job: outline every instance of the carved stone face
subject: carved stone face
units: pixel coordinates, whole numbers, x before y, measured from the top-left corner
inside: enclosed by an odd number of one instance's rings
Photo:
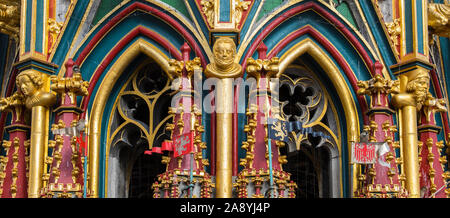
[[[216,42],[213,47],[213,52],[215,57],[215,61],[218,68],[223,69],[227,69],[231,67],[233,65],[235,57],[236,52],[236,48],[234,43],[232,39],[228,38],[219,38]]]
[[[38,90],[38,88],[31,79],[28,75],[23,75],[18,78],[18,86],[23,94],[26,96],[33,96]]]
[[[409,82],[407,86],[407,91],[413,93],[416,100],[416,102],[422,104],[425,99],[428,92],[429,84],[429,76],[426,74],[421,74],[414,79]]]

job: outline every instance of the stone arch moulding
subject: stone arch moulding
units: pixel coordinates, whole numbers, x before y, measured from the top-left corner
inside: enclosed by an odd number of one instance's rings
[[[284,54],[280,58],[280,69],[279,74],[283,73],[289,64],[293,62],[302,55],[306,53],[310,55],[320,66],[326,73],[336,90],[342,104],[344,110],[346,126],[347,126],[347,141],[343,141],[341,140],[342,144],[346,144],[350,146],[352,142],[358,141],[359,133],[359,121],[356,103],[352,97],[351,91],[339,69],[328,55],[312,40],[307,38],[293,46]],[[342,155],[342,145],[338,145],[340,155]],[[343,172],[340,172],[340,178],[342,178]],[[351,153],[351,148],[347,150]],[[333,187],[334,190],[339,187]],[[332,178],[336,178],[335,174]],[[350,178],[351,182],[354,179]]]
[[[287,7],[284,11],[280,11],[280,16],[269,18],[255,30],[253,35],[243,42],[244,47],[240,48],[239,53],[239,57],[245,69],[248,58],[254,56],[257,49],[261,43],[268,45],[267,42],[271,42],[268,49],[270,51],[266,58],[270,58],[280,55],[281,60],[280,65],[280,72],[283,72],[285,68],[297,58],[306,52],[310,55],[319,63],[333,83],[334,88],[338,89],[339,94],[344,110],[347,128],[349,128],[346,136],[347,140],[341,143],[348,146],[354,141],[358,141],[360,126],[359,118],[367,125],[369,116],[364,115],[368,108],[366,98],[356,95],[358,89],[357,82],[365,77],[371,78],[374,71],[373,66],[379,57],[367,46],[365,41],[342,21],[318,2],[310,1],[306,1]],[[331,25],[319,28],[310,24],[302,25],[295,25],[296,22],[291,22],[294,16],[300,17],[304,13],[313,13],[323,19],[323,21]],[[348,171],[349,190],[345,193],[354,193],[350,190],[356,187],[356,166],[349,163],[343,163],[348,165]],[[349,64],[353,61],[344,56],[346,49],[352,52],[357,61],[362,63],[362,68],[355,68]],[[337,33],[342,41],[343,45],[339,48],[333,45],[338,39],[329,38],[326,32],[331,31]],[[273,36],[278,35],[278,31],[285,37],[280,40],[271,41]],[[389,74],[383,71],[385,77],[390,78]],[[358,113],[363,116],[358,118]],[[363,70],[359,73],[357,70]]]
[[[89,128],[90,132],[89,137],[89,168],[90,178],[89,187],[91,191],[91,195],[95,197],[99,197],[99,188],[105,188],[103,187],[99,187],[100,175],[100,155],[102,128],[102,117],[112,89],[119,78],[129,64],[140,54],[144,54],[153,59],[166,73],[169,66],[168,62],[169,58],[157,48],[143,39],[138,39],[123,52],[112,65],[110,69],[106,74],[99,87],[94,98],[92,106],[92,112],[89,121]],[[107,176],[105,179],[105,184],[107,181]],[[108,165],[106,161],[106,169]]]
[[[171,57],[181,61],[181,52],[169,41],[162,35],[146,26],[136,24],[125,36],[116,34],[112,36],[115,42],[104,57],[97,57],[97,59],[89,60],[92,51],[104,40],[106,35],[114,32],[113,30],[128,16],[136,10],[146,11],[165,23],[171,28],[177,32],[184,42],[187,42],[195,54],[201,59],[202,65],[205,65],[207,60],[201,45],[202,41],[197,36],[196,32],[191,32],[190,28],[183,26],[182,21],[176,19],[149,5],[139,2],[135,2],[118,11],[117,13],[111,15],[111,19],[105,19],[105,23],[100,25],[87,35],[81,47],[79,47],[74,58],[76,64],[82,68],[83,77],[89,77],[90,85],[88,89],[90,94],[83,98],[81,107],[85,111],[88,107],[91,112],[89,126],[90,130],[89,143],[90,148],[89,173],[90,173],[89,188],[93,197],[99,197],[100,182],[101,181],[100,168],[100,158],[101,139],[102,135],[101,131],[101,116],[104,111],[111,90],[116,81],[120,76],[127,65],[135,58],[142,53],[155,60],[156,63],[161,66],[162,70],[167,72],[168,61]],[[83,65],[89,61],[93,61],[99,63],[96,68],[83,71]],[[85,113],[80,116],[85,118]]]
[[[270,41],[275,32],[282,31],[285,36],[280,43],[280,40],[274,45],[268,47],[270,52],[267,56],[269,59],[278,55],[284,55],[279,53],[287,48],[291,48],[294,41],[305,36],[310,38],[315,42],[319,43],[319,47],[324,47],[325,51],[330,54],[330,59],[336,62],[341,71],[336,71],[345,75],[352,93],[356,93],[358,89],[357,82],[360,78],[362,74],[354,69],[348,60],[339,49],[333,46],[333,42],[324,35],[323,30],[317,29],[310,25],[299,26],[289,29],[280,29],[283,24],[289,21],[290,17],[300,15],[306,12],[311,11],[324,19],[324,21],[329,23],[330,31],[337,31],[344,41],[348,44],[346,48],[351,50],[357,55],[358,63],[361,62],[363,71],[365,76],[371,78],[373,74],[373,65],[378,57],[364,42],[360,37],[349,28],[338,18],[318,3],[311,1],[305,2],[299,2],[299,5],[287,8],[284,12],[279,12],[285,16],[278,16],[266,21],[263,25],[262,23],[255,32],[259,33],[254,35],[244,43],[249,48],[243,48],[238,52],[244,52],[240,58],[245,69],[248,58],[254,55],[256,50],[261,43],[267,44],[266,41]],[[368,124],[368,116],[364,114],[368,109],[368,105],[365,97],[354,95],[357,100],[358,106],[361,110],[363,115],[362,118],[363,123]],[[382,71],[385,77],[390,78],[386,71]],[[252,44],[247,44],[249,40]]]
[[[108,34],[128,17],[130,17],[134,12],[139,11],[143,12],[165,23],[169,29],[164,33],[173,34],[173,31],[177,32],[191,47],[196,56],[200,57],[203,67],[206,67],[206,60],[212,55],[210,50],[208,50],[208,45],[195,29],[191,25],[190,23],[181,16],[172,16],[161,10],[156,7],[159,3],[153,0],[149,0],[148,2],[135,2],[128,4],[126,4],[122,7],[118,7],[113,11],[112,11],[97,24],[84,38],[79,48],[74,53],[76,57],[76,64],[81,65],[93,49],[102,41],[106,34]],[[131,24],[134,26],[140,26],[135,24]],[[148,4],[156,4],[155,6]]]

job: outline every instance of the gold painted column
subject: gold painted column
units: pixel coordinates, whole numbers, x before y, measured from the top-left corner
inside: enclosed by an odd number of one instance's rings
[[[46,135],[47,126],[46,122],[48,113],[45,113],[49,110],[42,106],[36,106],[32,108],[32,117],[30,143],[30,156],[29,179],[29,188],[28,192],[29,198],[38,198],[40,195],[40,190],[42,186],[43,164],[44,152],[44,148],[46,144],[47,133]]]
[[[27,108],[32,110],[31,121],[30,151],[29,176],[28,197],[33,198],[37,198],[40,196],[40,192],[42,185],[42,179],[44,164],[44,152],[48,143],[48,131],[49,107],[55,103],[56,98],[54,94],[48,92],[49,86],[48,76],[46,74],[38,72],[34,70],[27,70],[22,72],[18,75],[16,80],[17,86],[20,91],[25,97],[25,104]]]
[[[232,91],[233,89],[233,78],[222,78],[216,88],[217,97],[216,104],[216,136],[217,140],[216,144],[217,148],[216,152],[216,197],[221,198],[232,198],[232,188],[232,121],[233,99]]]
[[[399,120],[401,128],[400,131],[400,144],[402,148],[402,156],[404,169],[404,173],[406,177],[406,187],[411,198],[420,198],[420,184],[418,144],[417,117],[417,111],[421,108],[427,93],[429,85],[429,79],[428,70],[420,67],[414,70],[401,75],[398,77],[400,82],[400,94],[394,95],[392,99],[392,103],[399,111]]]
[[[216,92],[215,104],[216,114],[216,183],[216,198],[232,198],[232,122],[233,100],[233,78],[239,77],[242,72],[242,68],[237,62],[235,64],[236,46],[232,38],[226,37],[219,37],[216,41],[213,47],[214,61],[207,66],[205,73],[208,78],[217,78],[218,82],[215,88]]]
[[[405,185],[410,198],[420,198],[420,181],[418,154],[417,114],[422,106],[429,88],[429,71],[434,67],[429,61],[429,43],[428,39],[429,35],[427,23],[428,19],[427,13],[428,9],[428,1],[420,0],[400,0],[394,3],[398,10],[395,14],[394,19],[400,19],[400,41],[399,52],[400,60],[397,64],[390,66],[391,71],[395,74],[399,81],[399,94],[392,97],[392,105],[398,109],[399,115],[398,119],[400,128],[400,142],[403,164],[403,171],[406,178]]]

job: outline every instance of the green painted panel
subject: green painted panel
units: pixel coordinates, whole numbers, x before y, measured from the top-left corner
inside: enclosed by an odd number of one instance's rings
[[[190,16],[185,4],[184,1],[180,0],[160,0],[171,6],[177,10],[187,18],[190,18]]]
[[[93,21],[93,25],[95,25],[107,14],[123,1],[124,0],[102,0],[94,17]],[[189,18],[190,17],[187,9],[184,3],[184,1],[180,0],[161,0],[161,2],[163,2],[171,6],[177,10],[187,18]],[[173,10],[172,7],[171,9],[167,9],[169,10]]]
[[[340,5],[337,0],[333,0],[338,6],[336,8],[337,11],[349,21],[351,25],[357,29],[358,29],[358,27],[355,20],[353,15],[347,3],[346,2],[342,2]]]
[[[272,12],[272,10],[278,7],[287,1],[283,0],[265,0],[263,4],[260,12],[259,13],[257,20],[260,20],[263,16]]]
[[[96,25],[98,22],[100,20],[113,9],[123,1],[121,0],[102,0],[97,10],[93,20],[93,25]]]
[[[349,21],[351,25],[357,29],[358,29],[355,19],[347,3],[343,1],[340,5],[337,0],[333,0],[337,6],[336,9],[339,13]],[[262,18],[264,15],[269,14],[273,11],[272,10],[278,7],[287,1],[285,0],[265,0],[265,1],[260,12],[259,11],[258,20]]]

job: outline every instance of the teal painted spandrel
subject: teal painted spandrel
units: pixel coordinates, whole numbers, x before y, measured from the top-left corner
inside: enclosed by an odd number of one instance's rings
[[[269,14],[276,8],[277,8],[283,4],[287,0],[265,0],[262,7],[260,12],[259,13],[257,20],[259,20],[267,14]]]
[[[337,6],[336,9],[341,15],[345,17],[348,22],[349,20],[349,22],[354,28],[358,29],[358,27],[355,20],[354,16],[351,11],[347,3],[345,2],[343,2]],[[337,2],[337,0],[333,0],[336,2]]]
[[[123,1],[121,0],[102,0],[98,8],[93,20],[92,25],[96,25],[103,17],[111,11],[118,5]]]
[[[124,0],[102,0],[95,15],[93,20],[92,25],[96,25],[100,20],[116,7]],[[177,9],[175,10],[182,14],[187,18],[191,18],[185,4],[183,0],[160,0],[160,2],[163,2],[172,7],[172,8],[167,7],[166,10],[170,10]]]
[[[176,10],[182,14],[187,18],[190,18],[190,16],[187,8],[183,0],[162,0],[160,1],[164,2],[169,5],[176,9]]]

